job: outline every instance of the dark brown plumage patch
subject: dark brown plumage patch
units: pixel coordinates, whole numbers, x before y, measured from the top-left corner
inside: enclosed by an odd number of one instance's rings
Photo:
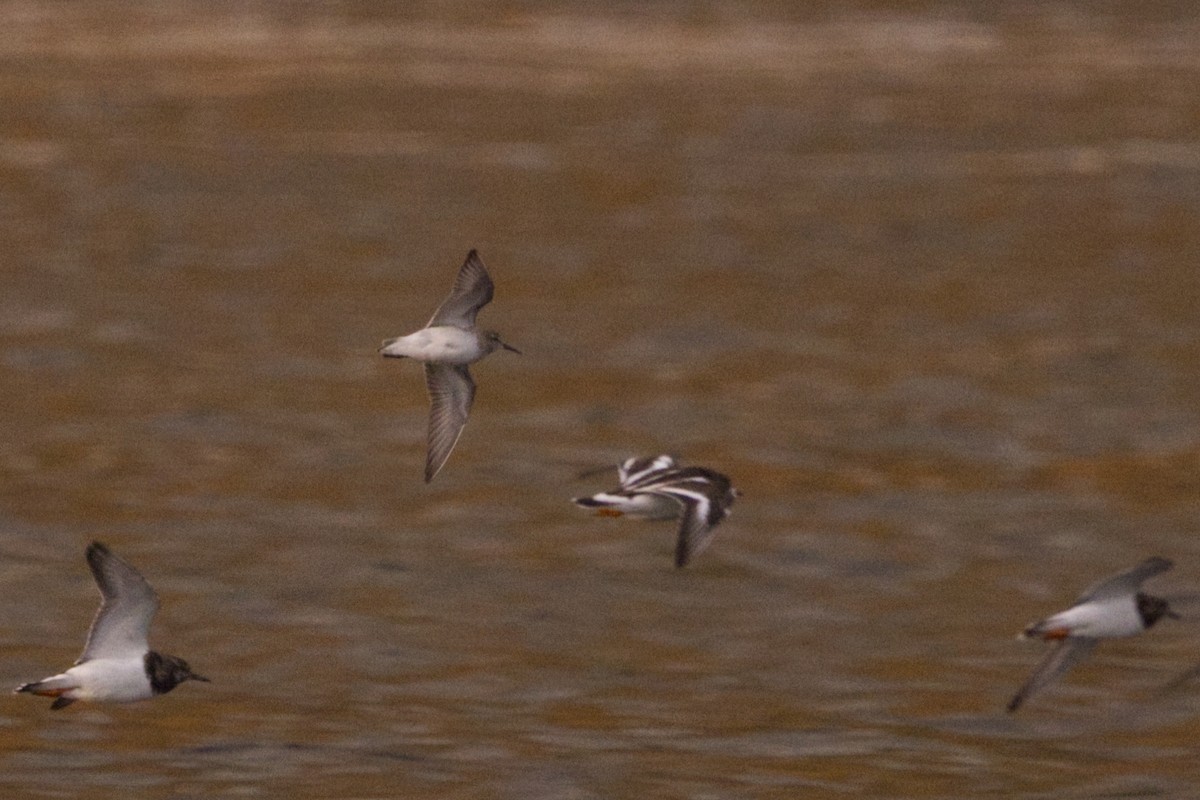
[[[187,680],[198,680],[208,683],[208,679],[193,673],[186,661],[177,657],[160,654],[152,650],[147,652],[144,658],[145,670],[153,691],[157,695],[167,693],[181,683]]]

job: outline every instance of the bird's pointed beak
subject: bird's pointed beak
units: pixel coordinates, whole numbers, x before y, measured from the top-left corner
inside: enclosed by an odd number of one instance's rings
[[[193,673],[189,673],[188,679],[202,682],[211,683],[211,681],[209,678]]]
[[[1181,620],[1182,618],[1178,613],[1168,608],[1164,613],[1169,618],[1177,620]]]
[[[520,350],[502,341],[499,342],[503,348],[518,354],[522,354]]]

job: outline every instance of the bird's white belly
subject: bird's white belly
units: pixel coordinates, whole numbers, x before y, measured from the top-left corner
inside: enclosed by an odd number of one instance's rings
[[[140,655],[134,658],[120,659],[93,659],[71,668],[64,674],[70,677],[79,685],[67,695],[73,699],[112,702],[131,702],[148,698],[154,695],[144,668],[144,658]]]
[[[593,495],[593,499],[602,502],[609,507],[631,516],[649,520],[657,520],[677,517],[680,512],[680,505],[676,500],[662,495],[647,493],[640,493],[632,495],[605,493]]]
[[[1144,627],[1132,597],[1116,601],[1096,602],[1087,602],[1061,612],[1046,620],[1048,629],[1067,628],[1072,636],[1085,636],[1097,638],[1124,637],[1142,632]]]
[[[385,355],[402,356],[425,362],[457,364],[469,364],[479,359],[484,353],[475,334],[455,326],[437,326],[423,329],[407,336],[397,338],[386,345],[382,351]]]

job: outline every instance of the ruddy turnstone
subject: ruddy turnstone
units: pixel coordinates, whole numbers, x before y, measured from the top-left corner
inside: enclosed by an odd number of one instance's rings
[[[730,506],[740,494],[725,475],[704,467],[680,467],[668,454],[650,458],[629,458],[618,467],[620,486],[614,490],[572,500],[579,506],[596,509],[596,515],[607,516],[627,515],[653,520],[680,518],[675,554],[675,567],[683,567],[706,547],[711,539],[714,527],[730,514]]]

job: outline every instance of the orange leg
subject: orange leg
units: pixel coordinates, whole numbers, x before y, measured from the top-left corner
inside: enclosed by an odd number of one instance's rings
[[[624,512],[616,509],[608,508],[600,508],[595,513],[596,516],[614,517],[619,517],[624,515]]]

